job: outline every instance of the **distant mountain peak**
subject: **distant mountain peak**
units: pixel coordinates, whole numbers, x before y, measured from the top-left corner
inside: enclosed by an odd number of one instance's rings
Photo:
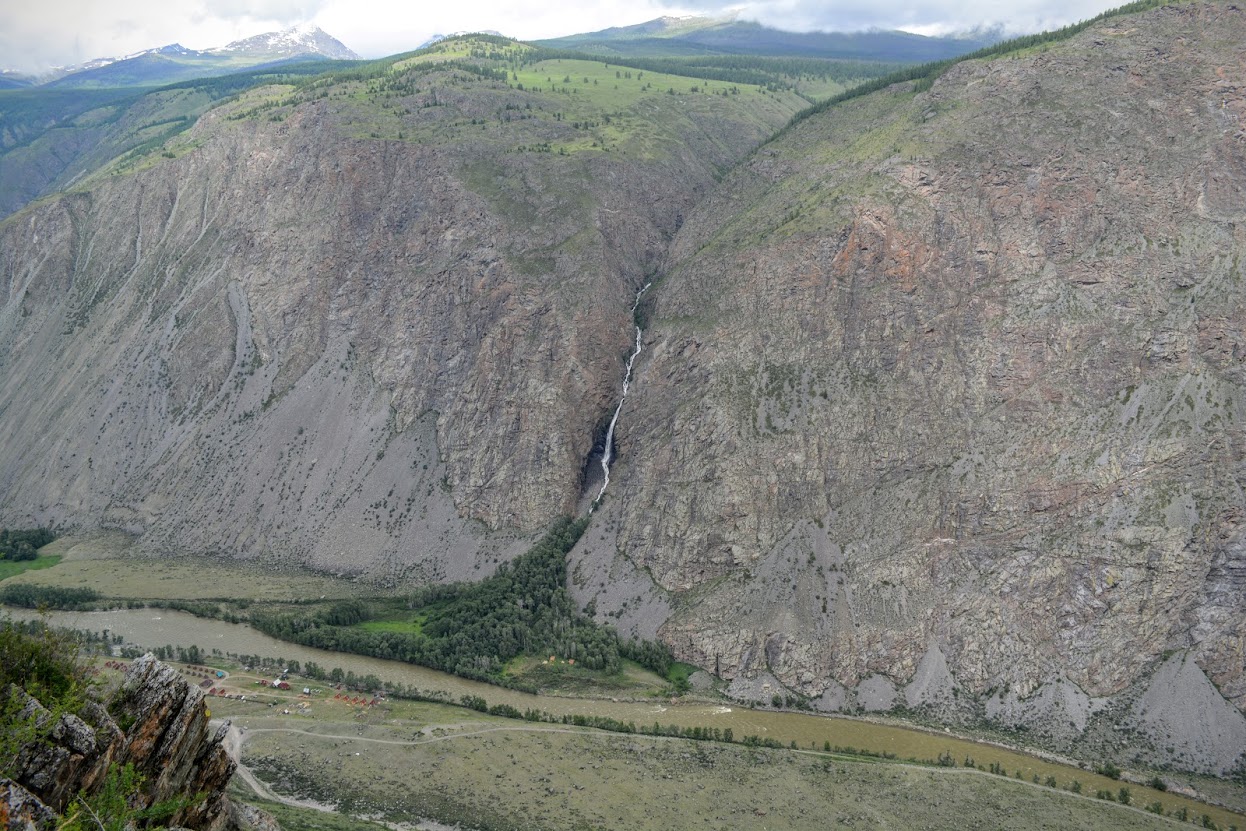
[[[225,46],[207,51],[213,54],[260,56],[277,59],[309,54],[319,55],[333,59],[360,59],[358,55],[314,24],[302,23],[280,31],[264,33],[230,43]]]

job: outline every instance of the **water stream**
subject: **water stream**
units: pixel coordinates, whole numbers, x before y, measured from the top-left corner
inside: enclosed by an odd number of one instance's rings
[[[600,489],[589,510],[590,514],[603,497],[610,480],[610,464],[612,460],[613,439],[616,426],[628,394],[634,364],[642,349],[642,328],[636,323],[634,349],[627,360],[620,399],[608,427],[601,463],[604,478]],[[631,311],[634,320],[636,311],[644,294],[652,284],[647,282],[637,293]]]
[[[247,625],[197,618],[182,612],[157,608],[87,612],[49,612],[46,619],[53,625],[121,635],[127,642],[149,648],[163,645],[196,646],[206,652],[258,655],[266,658],[318,662],[324,669],[339,668],[361,676],[371,674],[384,682],[442,692],[453,700],[465,695],[479,695],[491,704],[508,704],[520,710],[539,709],[555,716],[597,715],[642,725],[654,724],[730,728],[738,739],[749,734],[795,744],[801,748],[820,748],[825,743],[932,760],[945,751],[959,759],[971,754],[981,764],[997,762],[1030,778],[1035,774],[1058,774],[1062,779],[1075,776],[1094,783],[1094,776],[1008,749],[955,736],[848,718],[749,709],[727,702],[699,699],[596,699],[527,694],[396,661],[328,651],[275,640]],[[0,618],[7,614],[19,620],[41,617],[34,611],[0,606]]]

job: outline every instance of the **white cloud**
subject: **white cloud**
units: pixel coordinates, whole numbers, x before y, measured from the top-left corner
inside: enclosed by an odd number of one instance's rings
[[[25,2],[0,2],[0,66],[30,71],[100,57],[120,55],[173,42],[193,48],[204,48],[311,20],[364,56],[375,57],[412,49],[432,35],[462,30],[494,30],[523,39],[552,37],[641,22],[665,14],[721,14],[735,9],[745,18],[793,30],[828,29],[897,28],[926,33],[942,33],[1001,23],[1010,31],[1034,31],[1088,17],[1115,4],[1110,0],[1016,0],[1006,5],[982,0],[744,0],[586,0],[569,3],[481,0],[433,3],[410,0],[50,0]]]
[[[551,3],[512,3],[472,1],[428,4],[396,3],[373,0],[367,4],[372,13],[361,14],[361,0],[333,0],[314,19],[319,26],[364,56],[380,56],[413,49],[434,35],[462,31],[494,30],[510,37],[533,39],[566,35],[620,25],[639,23],[669,13],[670,5],[650,0],[623,3],[618,0],[599,0],[595,2]]]

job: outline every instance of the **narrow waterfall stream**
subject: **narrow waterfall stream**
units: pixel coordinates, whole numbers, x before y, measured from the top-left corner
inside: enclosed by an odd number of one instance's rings
[[[609,484],[614,431],[628,394],[634,363],[642,349],[642,328],[636,323],[635,328],[635,346],[626,364],[620,399],[609,424],[605,439],[605,444],[601,462],[604,480],[598,493],[589,509],[589,514],[593,511],[603,496]],[[642,297],[652,284],[647,282],[637,293],[631,310],[633,319]]]

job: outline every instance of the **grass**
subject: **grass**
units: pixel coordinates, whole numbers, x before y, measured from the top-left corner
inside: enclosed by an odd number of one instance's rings
[[[351,583],[294,569],[278,570],[247,563],[193,558],[171,558],[151,559],[134,555],[130,538],[122,534],[100,534],[58,539],[44,548],[44,553],[35,562],[48,561],[36,569],[59,565],[53,571],[23,569],[18,582],[69,588],[87,587],[107,598],[157,600],[203,600],[225,598],[237,600],[279,602],[324,597],[328,599],[356,596],[363,589]],[[0,571],[0,579],[13,577]]]
[[[58,555],[40,555],[34,560],[19,561],[15,562],[9,561],[0,561],[0,581],[4,580],[29,571],[36,571],[50,568],[57,565],[63,559]]]
[[[692,674],[700,669],[693,665],[681,662],[675,662],[671,667],[667,675],[667,680],[671,682],[677,690],[687,690],[689,687],[689,679]]]
[[[551,664],[544,658],[524,656],[510,662],[504,672],[506,676],[535,685],[546,694],[558,696],[599,696],[603,695],[650,698],[666,692],[668,686],[660,676],[630,660],[623,660],[623,667],[619,672],[608,673],[558,661]]]
[[[354,625],[357,628],[373,632],[387,632],[416,635],[421,634],[427,616],[423,613],[407,619],[375,620],[364,621]]]
[[[918,829],[954,827],[1100,829],[1156,829],[1172,827],[1168,821],[1091,799],[974,771],[914,767],[818,754],[610,734],[501,720],[438,705],[401,706],[335,726],[304,718],[230,713],[235,722],[250,728],[242,760],[281,793],[338,805],[341,811],[394,823],[430,818],[486,831],[517,828],[582,829],[756,828],[821,829],[841,824]]]

